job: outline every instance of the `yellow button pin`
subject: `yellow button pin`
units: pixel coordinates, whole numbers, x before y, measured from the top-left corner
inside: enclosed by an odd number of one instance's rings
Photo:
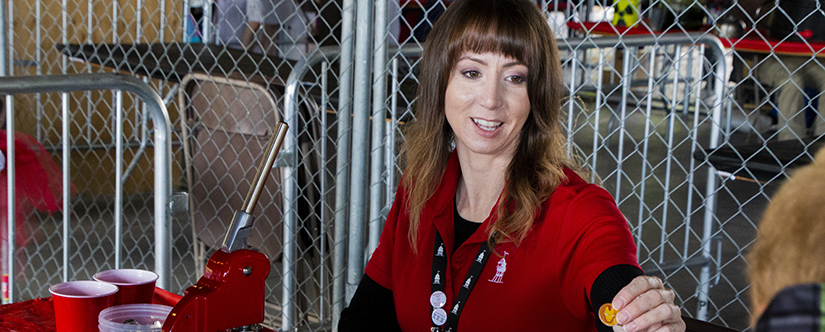
[[[609,326],[613,326],[617,324],[616,314],[616,310],[612,307],[611,303],[605,303],[600,307],[599,312],[599,318],[604,325]]]

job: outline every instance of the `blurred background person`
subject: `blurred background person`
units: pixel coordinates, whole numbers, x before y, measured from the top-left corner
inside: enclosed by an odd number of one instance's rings
[[[217,0],[217,11],[215,16],[216,36],[216,44],[238,49],[244,49],[258,53],[263,53],[274,48],[275,39],[283,22],[287,21],[290,15],[293,15],[296,8],[291,0]]]
[[[825,263],[821,260],[825,255],[825,216],[821,211],[825,203],[825,149],[819,149],[813,164],[804,167],[795,172],[773,197],[763,216],[752,251],[748,256],[751,299],[752,324],[757,332],[766,331],[821,331],[825,328],[822,301],[822,285],[825,281]]]

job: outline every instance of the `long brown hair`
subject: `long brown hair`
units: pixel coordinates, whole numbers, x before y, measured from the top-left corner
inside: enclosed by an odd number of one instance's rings
[[[542,14],[534,4],[526,0],[456,0],[438,20],[429,34],[423,53],[415,111],[416,118],[407,131],[404,146],[407,167],[401,184],[409,193],[408,208],[410,212],[409,240],[413,250],[417,252],[416,240],[421,213],[426,201],[432,196],[443,174],[451,151],[454,134],[445,117],[445,95],[450,73],[463,53],[469,51],[477,53],[492,52],[515,58],[528,66],[527,88],[531,111],[521,132],[517,149],[506,173],[506,186],[498,204],[497,219],[490,228],[490,243],[494,238],[512,240],[517,244],[527,236],[541,205],[565,178],[563,168],[570,163],[563,149],[565,142],[559,123],[563,90],[561,65],[554,37]]]

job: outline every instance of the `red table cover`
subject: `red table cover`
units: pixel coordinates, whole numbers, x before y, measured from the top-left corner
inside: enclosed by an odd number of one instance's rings
[[[0,305],[0,331],[35,332],[55,332],[54,311],[53,303],[51,297],[40,298],[4,305]],[[159,288],[155,288],[153,303],[158,304],[173,306],[183,297]],[[268,329],[264,329],[264,331],[273,331]]]

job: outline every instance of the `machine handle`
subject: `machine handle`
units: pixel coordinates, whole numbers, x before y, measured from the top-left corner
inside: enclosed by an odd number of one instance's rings
[[[251,215],[263,189],[272,167],[282,145],[288,128],[287,124],[283,122],[279,122],[276,127],[275,131],[269,141],[265,153],[265,157],[258,166],[257,173],[241,208],[241,210]]]
[[[265,150],[265,156],[258,168],[257,173],[241,208],[234,215],[223,242],[222,249],[227,252],[232,252],[239,249],[247,249],[249,233],[255,219],[252,213],[266,182],[285,137],[288,127],[287,123],[279,122]]]

